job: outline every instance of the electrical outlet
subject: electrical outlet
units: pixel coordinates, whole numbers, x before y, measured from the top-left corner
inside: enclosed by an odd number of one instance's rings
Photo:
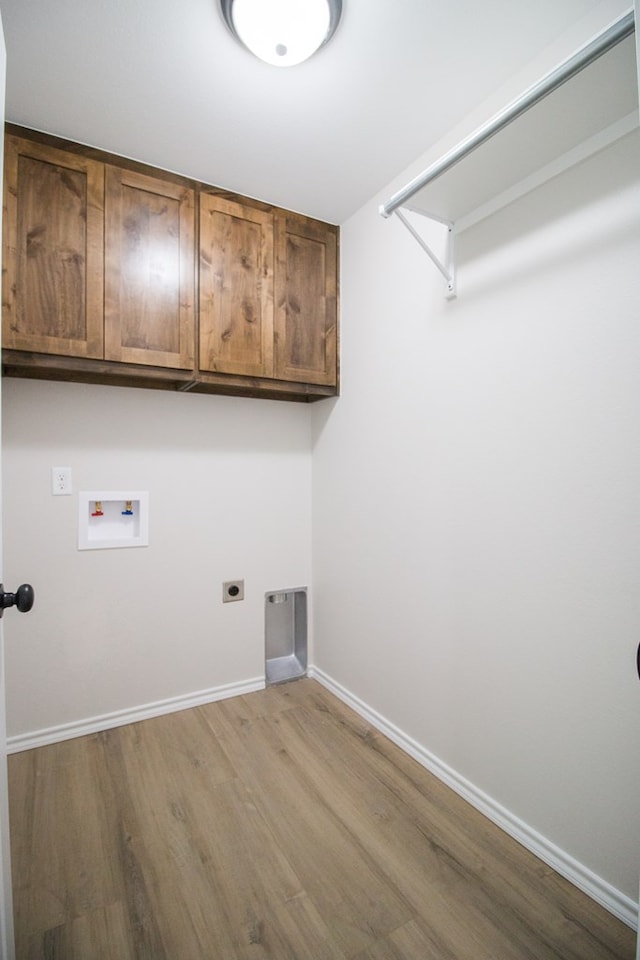
[[[236,580],[234,581],[228,581],[223,583],[223,602],[230,602],[244,600],[244,580]]]
[[[56,496],[63,495],[72,495],[72,472],[70,467],[52,467],[52,495]]]

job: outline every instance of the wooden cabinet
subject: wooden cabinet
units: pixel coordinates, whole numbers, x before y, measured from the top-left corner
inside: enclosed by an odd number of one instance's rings
[[[249,375],[294,383],[337,386],[337,228],[284,211],[263,210],[247,203],[240,204],[215,195],[202,194],[200,200],[200,311],[199,315],[200,371]]]
[[[201,371],[268,377],[273,376],[273,218],[271,213],[246,204],[231,201],[219,196],[203,193],[200,199],[199,347],[199,367]]]
[[[191,369],[194,361],[194,195],[192,190],[171,182],[108,165],[105,169],[105,359],[130,363]]]
[[[3,281],[3,348],[38,351],[49,354],[94,358],[103,356],[103,251],[104,181],[102,164],[49,146],[14,137],[7,137],[5,155],[5,187]]]
[[[283,380],[336,386],[337,382],[337,230],[329,225],[291,214],[280,213],[277,218],[276,233],[277,256],[275,376]]]
[[[90,148],[10,125],[6,134],[3,287],[3,368],[6,375],[63,379],[309,401],[338,393],[337,349],[338,228]]]
[[[193,191],[175,183],[129,171],[44,144],[12,136],[6,136],[4,293],[3,300],[3,346],[7,349],[25,350],[40,353],[191,369],[193,365],[194,313],[193,245],[195,236]]]

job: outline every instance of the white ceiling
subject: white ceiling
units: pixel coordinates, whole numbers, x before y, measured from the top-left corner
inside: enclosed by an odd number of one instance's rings
[[[221,17],[218,0],[0,0],[8,57],[7,119],[140,160],[331,222],[341,223],[574,21],[599,5],[593,0],[343,0],[343,18],[331,43],[307,63],[287,69],[270,67],[254,59],[230,35]]]

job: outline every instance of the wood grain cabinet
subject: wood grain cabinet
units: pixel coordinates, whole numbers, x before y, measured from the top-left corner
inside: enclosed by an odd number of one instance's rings
[[[216,195],[202,194],[200,200],[199,368],[201,372],[241,374],[297,384],[337,387],[337,227],[278,210],[262,209],[248,203],[240,204]]]
[[[130,363],[191,369],[194,361],[194,192],[178,184],[107,165],[105,174],[105,359]]]
[[[192,369],[194,349],[194,296],[193,249],[195,236],[193,191],[177,184],[126,170],[40,143],[8,135],[6,139],[3,347],[48,354]]]
[[[338,228],[169,173],[9,124],[5,141],[5,173],[3,246],[3,368],[5,375],[63,379],[308,401],[338,394],[337,330]]]
[[[231,201],[222,197],[204,193],[200,198],[199,345],[199,369],[204,372],[237,374],[258,377],[271,377],[273,373],[273,281],[274,235],[272,214],[249,205]]]
[[[103,272],[104,180],[102,163],[46,145],[8,136],[5,151],[5,185],[3,281],[3,348],[99,359],[103,354]]]
[[[275,376],[283,380],[334,386],[337,384],[337,230],[329,225],[291,214],[279,213],[276,220],[276,277]]]

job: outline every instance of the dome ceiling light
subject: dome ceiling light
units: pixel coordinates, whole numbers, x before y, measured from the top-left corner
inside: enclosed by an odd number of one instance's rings
[[[302,62],[310,57],[331,38],[339,23],[342,7],[342,0],[221,0],[221,8],[225,21],[236,38],[257,57],[269,64],[276,66],[292,66]]]

